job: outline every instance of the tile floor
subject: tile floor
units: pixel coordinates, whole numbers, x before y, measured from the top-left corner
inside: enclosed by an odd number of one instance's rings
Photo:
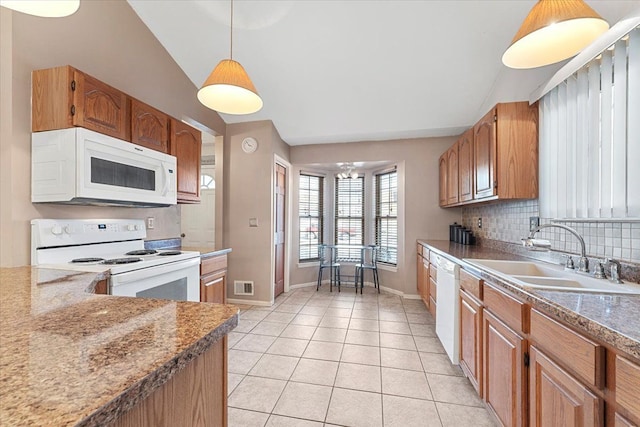
[[[365,289],[363,295],[356,295],[353,289],[330,293],[326,285],[318,292],[313,288],[297,289],[280,296],[272,307],[242,306],[239,325],[229,336],[228,411],[230,427],[271,426],[423,426],[494,426],[493,422],[474,390],[459,368],[451,364],[435,334],[435,322],[420,300],[406,300],[388,293],[379,294],[370,288]]]

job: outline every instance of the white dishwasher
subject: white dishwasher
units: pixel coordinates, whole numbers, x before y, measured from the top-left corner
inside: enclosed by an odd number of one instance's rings
[[[459,266],[452,262],[441,256],[437,256],[437,300],[436,323],[436,333],[444,347],[447,354],[453,364],[459,364],[459,342],[460,336],[459,313],[460,309],[459,300]]]

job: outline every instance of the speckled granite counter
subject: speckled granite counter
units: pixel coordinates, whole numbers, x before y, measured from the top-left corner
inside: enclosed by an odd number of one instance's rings
[[[238,310],[235,306],[108,296],[91,294],[100,275],[29,267],[0,269],[0,425],[97,426],[105,425],[141,401],[195,358],[208,349],[238,324]]]
[[[464,262],[463,259],[492,259],[526,261],[532,261],[532,259],[516,254],[478,246],[467,246],[440,240],[419,240],[418,242],[427,245],[437,253],[453,260],[493,283],[503,287],[538,308],[560,319],[593,337],[640,360],[640,296],[634,295],[591,293],[526,289],[516,283],[507,281],[475,266]]]

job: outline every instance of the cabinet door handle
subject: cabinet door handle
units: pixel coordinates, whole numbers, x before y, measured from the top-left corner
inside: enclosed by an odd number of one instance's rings
[[[208,287],[220,282],[223,281],[224,277],[221,277],[211,282],[205,284],[205,287]]]

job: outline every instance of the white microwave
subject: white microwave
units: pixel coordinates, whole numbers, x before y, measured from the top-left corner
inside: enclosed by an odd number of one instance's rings
[[[32,202],[37,203],[42,202],[110,206],[128,206],[153,207],[175,205],[177,201],[177,162],[175,157],[86,129],[77,127],[66,129],[32,133]]]

